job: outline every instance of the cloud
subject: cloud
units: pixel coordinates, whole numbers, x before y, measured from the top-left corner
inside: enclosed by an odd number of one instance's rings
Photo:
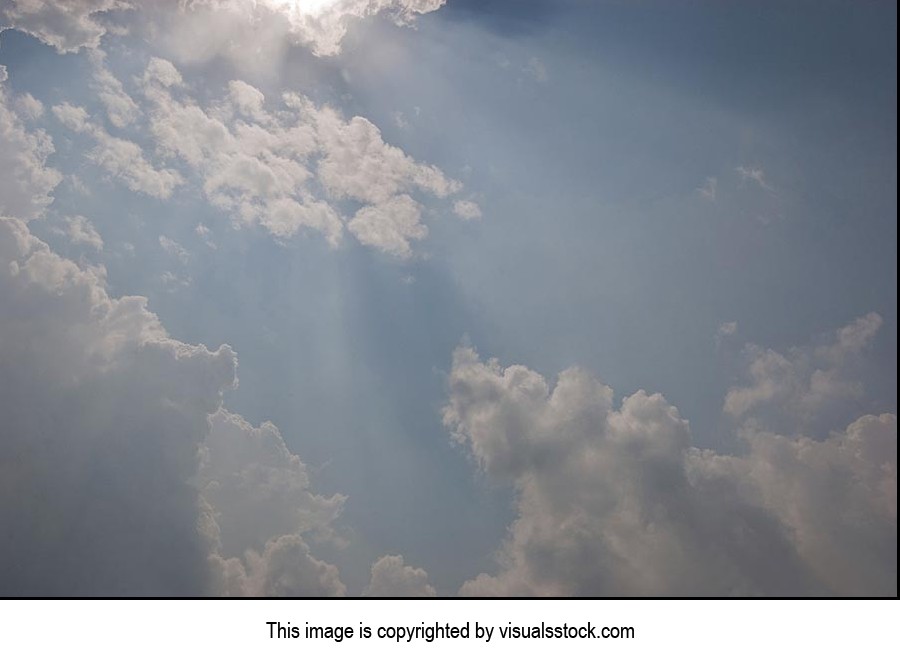
[[[346,594],[335,567],[315,558],[303,537],[312,536],[325,542],[334,538],[332,523],[339,515],[346,497],[339,495],[326,497],[312,493],[306,466],[288,450],[277,428],[269,422],[255,428],[238,415],[221,410],[210,417],[211,430],[200,450],[200,466],[197,478],[203,500],[209,505],[205,527],[215,549],[210,558],[216,587],[224,595],[288,596],[337,596]]]
[[[47,164],[47,159],[55,151],[49,135],[42,130],[27,130],[20,113],[26,109],[25,117],[30,116],[26,107],[22,107],[21,96],[18,103],[11,102],[4,85],[7,78],[6,68],[0,65],[0,171],[4,172],[0,180],[0,215],[9,215],[28,220],[39,217],[53,201],[52,192],[62,179],[62,175]]]
[[[728,339],[735,336],[738,330],[738,325],[737,321],[728,321],[721,324],[717,330],[715,336],[715,343],[717,347],[721,347]]]
[[[102,238],[93,225],[88,219],[82,216],[66,217],[66,232],[70,241],[74,244],[81,244],[86,245],[98,251],[102,249],[104,244]]]
[[[16,96],[15,103],[20,116],[30,120],[34,120],[40,118],[44,113],[44,107],[42,103],[28,92]]]
[[[363,596],[374,597],[434,597],[436,593],[434,588],[428,584],[428,574],[422,569],[405,565],[403,557],[399,555],[388,555],[380,558],[372,565],[370,582],[363,592]]]
[[[236,61],[245,60],[247,49],[264,47],[278,53],[286,44],[303,45],[319,56],[330,56],[338,54],[351,21],[386,13],[396,25],[412,25],[417,16],[435,11],[445,4],[446,0],[337,0],[330,2],[267,0],[248,2],[241,0],[190,0],[184,3],[168,0],[144,6],[127,0],[67,0],[63,3],[51,0],[7,0],[0,8],[0,30],[16,29],[34,36],[62,53],[75,52],[82,48],[97,49],[107,32],[119,33],[128,30],[128,24],[116,25],[112,20],[130,17],[141,11],[144,22],[154,17],[163,23],[159,30],[172,48],[186,59],[207,59],[215,55],[225,55]]]
[[[7,29],[16,29],[31,35],[52,46],[62,53],[79,51],[82,47],[96,48],[107,29],[107,12],[131,8],[131,3],[123,0],[67,0],[63,3],[56,0],[7,0],[0,9],[0,32]]]
[[[164,235],[160,235],[158,241],[163,250],[172,257],[180,261],[182,264],[186,264],[190,258],[189,252],[178,242]]]
[[[460,190],[462,184],[448,178],[436,167],[416,162],[400,149],[384,142],[379,129],[367,119],[357,116],[345,122],[335,110],[324,106],[313,115],[323,155],[318,167],[319,178],[333,196],[340,198],[347,197],[374,204],[382,203],[401,192],[416,188],[429,192],[439,197],[445,197]],[[292,103],[303,103],[303,99],[291,99]]]
[[[896,594],[896,509],[888,504],[896,496],[896,420],[893,414],[863,417],[826,440],[758,433],[747,435],[747,456],[727,456],[692,448],[689,424],[661,395],[639,391],[614,405],[613,391],[579,368],[563,371],[552,388],[542,376],[523,366],[502,367],[494,360],[483,362],[471,348],[456,349],[443,420],[489,478],[515,486],[517,517],[498,556],[499,571],[493,575],[483,574],[462,586],[462,595],[554,595],[559,596]]]
[[[834,432],[825,442],[798,435],[790,438],[765,431],[747,429],[742,432],[750,448],[749,457],[722,459],[721,464],[708,465],[719,476],[728,475],[746,487],[789,531],[799,556],[830,593],[859,596],[897,595],[897,540],[896,517],[897,487],[897,423],[895,414],[863,415],[842,431]]]
[[[202,223],[198,223],[195,228],[195,234],[201,238],[206,246],[213,250],[217,249],[217,244],[211,239],[212,232],[207,226]]]
[[[868,313],[823,340],[818,345],[794,347],[785,354],[752,344],[745,346],[744,353],[747,362],[746,385],[732,387],[727,393],[724,404],[724,411],[735,420],[757,423],[764,421],[766,426],[781,429],[817,427],[818,418],[842,411],[846,404],[860,400],[864,393],[862,384],[851,375],[852,369],[881,326],[883,319],[876,313]],[[824,432],[831,428],[818,428]]]
[[[284,93],[281,104],[268,104],[262,92],[242,81],[230,81],[224,98],[203,108],[189,96],[178,70],[168,61],[151,59],[143,78],[143,91],[150,104],[148,111],[151,131],[161,153],[181,160],[201,178],[205,195],[212,204],[229,212],[236,224],[259,224],[277,238],[286,240],[304,228],[320,232],[332,246],[339,244],[345,228],[339,205],[348,201],[358,207],[347,227],[361,242],[403,259],[412,256],[411,241],[422,240],[428,233],[421,221],[422,207],[410,194],[423,193],[442,198],[460,191],[461,185],[433,166],[415,161],[400,149],[384,142],[376,125],[359,116],[346,121],[334,108],[316,105],[307,97],[294,93]]]
[[[162,17],[171,50],[186,61],[208,59],[217,55],[224,56],[239,64],[245,63],[247,49],[252,46],[255,51],[262,43],[263,60],[269,61],[288,44],[305,46],[319,57],[338,55],[351,21],[386,13],[396,25],[412,25],[417,16],[435,11],[447,0],[336,0],[332,2],[293,2],[286,0],[263,0],[251,3],[238,0],[195,0],[182,4],[178,13],[168,13]],[[214,29],[196,29],[212,25]]]
[[[707,177],[705,180],[704,185],[698,188],[697,191],[701,196],[710,201],[715,201],[717,196],[717,188],[718,182],[716,177]]]
[[[752,181],[762,189],[771,192],[773,189],[766,179],[765,174],[762,168],[742,165],[738,165],[736,170],[742,182]]]
[[[314,557],[310,552],[309,546],[298,535],[284,535],[268,542],[263,552],[248,551],[243,561],[236,558],[224,559],[215,554],[209,558],[214,573],[213,592],[218,595],[230,597],[338,597],[346,595],[346,588],[340,580],[337,568]]]
[[[143,193],[156,198],[165,199],[169,198],[175,188],[183,183],[181,175],[177,171],[167,168],[157,169],[144,157],[142,148],[134,142],[112,136],[100,125],[92,122],[87,112],[83,108],[66,103],[52,106],[52,111],[58,120],[69,129],[89,136],[95,141],[95,147],[88,152],[87,158],[114,177],[124,182],[130,190]]]
[[[523,70],[536,81],[543,84],[549,80],[549,74],[546,65],[538,57],[532,57],[524,68]]]
[[[241,594],[288,595],[344,594],[336,568],[314,557],[309,542],[332,538],[331,523],[340,510],[344,497],[313,495],[304,465],[287,449],[276,428],[269,423],[257,428],[221,408],[222,392],[236,385],[234,352],[226,345],[213,350],[172,339],[141,297],[112,298],[107,294],[103,269],[85,269],[55,254],[18,219],[0,218],[0,354],[0,415],[4,420],[4,438],[0,445],[0,524],[5,532],[0,554],[0,592],[6,596],[64,595],[73,596]]]
[[[374,206],[366,206],[358,211],[348,225],[349,231],[363,244],[377,247],[385,252],[401,258],[408,258],[412,253],[409,240],[422,240],[427,234],[427,228],[420,222],[422,206],[407,195],[399,195]]]
[[[140,116],[141,112],[135,101],[126,93],[122,84],[109,70],[106,66],[106,54],[98,48],[91,51],[89,55],[93,68],[93,81],[92,86],[104,108],[112,125],[118,128],[122,128],[132,123]]]
[[[467,200],[457,200],[454,204],[453,209],[454,213],[463,220],[476,220],[482,218],[482,212],[479,206],[475,202]]]

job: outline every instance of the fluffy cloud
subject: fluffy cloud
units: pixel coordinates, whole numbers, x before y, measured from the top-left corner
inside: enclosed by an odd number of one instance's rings
[[[54,151],[51,138],[42,130],[28,130],[19,111],[23,110],[28,117],[28,105],[34,106],[25,101],[25,107],[20,103],[15,103],[10,99],[4,84],[7,79],[7,69],[0,64],[0,171],[4,172],[0,180],[0,215],[7,214],[27,220],[40,216],[53,200],[51,193],[63,177],[58,171],[47,165],[47,159]]]
[[[318,106],[301,94],[285,93],[281,104],[269,110],[263,93],[243,81],[231,81],[223,98],[203,108],[190,97],[179,71],[167,60],[152,59],[143,78],[143,91],[151,106],[148,111],[151,131],[162,153],[182,161],[202,179],[203,190],[211,203],[229,212],[238,224],[259,224],[279,239],[287,239],[304,228],[321,232],[332,246],[338,244],[345,228],[338,205],[348,202],[358,207],[347,227],[362,243],[404,259],[412,255],[411,242],[425,238],[428,229],[421,222],[421,204],[410,195],[417,192],[441,198],[457,192],[461,186],[434,166],[417,162],[400,149],[384,142],[377,127],[361,116],[345,120],[335,109]]]
[[[99,124],[92,122],[85,109],[66,103],[52,106],[52,111],[59,121],[71,130],[90,136],[95,141],[95,146],[88,154],[88,159],[114,177],[124,182],[129,189],[162,199],[168,199],[174,189],[184,181],[179,173],[169,168],[157,169],[143,156],[143,151],[139,145],[131,141],[112,136]]]
[[[170,256],[185,264],[189,261],[190,257],[189,253],[180,243],[164,235],[160,235],[158,241],[163,250]]]
[[[860,596],[896,595],[897,567],[897,423],[895,414],[861,416],[843,431],[835,432],[826,441],[818,441],[801,435],[789,438],[765,431],[743,431],[750,448],[749,456],[703,463],[714,472],[724,467],[729,476],[740,484],[790,531],[790,537],[803,561],[831,593]]]
[[[403,557],[398,555],[388,555],[382,557],[372,565],[370,582],[363,592],[364,596],[373,597],[434,597],[436,593],[433,587],[428,584],[428,574],[422,569],[405,565]]]
[[[453,211],[457,216],[464,220],[476,220],[482,218],[482,212],[479,206],[475,202],[468,200],[459,200],[454,203]]]
[[[319,56],[338,54],[350,21],[386,12],[398,26],[412,24],[417,15],[437,11],[447,0],[310,0],[302,2],[287,0],[261,0],[254,2],[239,0],[191,0],[187,2],[163,1],[150,8],[127,0],[68,0],[63,3],[50,0],[5,0],[0,7],[0,30],[17,29],[33,36],[63,52],[74,52],[84,47],[97,48],[107,31],[128,29],[116,26],[112,21],[113,14],[127,10],[130,15],[139,10],[157,14],[172,35],[172,43],[186,56],[207,57],[214,53],[236,57],[243,56],[242,47],[247,45],[248,29],[254,46],[258,44],[260,36],[306,46]]]
[[[29,93],[26,92],[18,96],[15,100],[15,104],[21,116],[27,119],[32,120],[40,118],[44,113],[44,108],[43,104]]]
[[[107,29],[107,12],[131,8],[131,3],[124,0],[67,0],[63,2],[56,0],[5,0],[0,7],[0,32],[6,29],[16,29],[29,34],[54,47],[60,52],[74,52],[83,47],[96,48]]]
[[[427,228],[420,222],[422,206],[407,195],[398,195],[378,205],[362,207],[349,223],[348,227],[353,234],[363,244],[377,247],[386,252],[402,258],[408,258],[412,252],[410,241],[423,239],[427,234]]]
[[[336,568],[313,557],[308,541],[331,538],[330,524],[339,511],[344,498],[312,495],[304,465],[286,447],[274,426],[252,427],[241,418],[221,409],[222,392],[235,384],[236,357],[228,345],[212,350],[172,339],[141,297],[110,298],[106,291],[103,269],[84,268],[53,253],[18,219],[0,218],[0,346],[0,412],[5,424],[0,448],[0,522],[5,534],[0,554],[0,582],[4,595],[194,595],[208,593],[283,595],[344,593]]]
[[[209,505],[204,528],[215,549],[210,559],[214,572],[214,587],[223,595],[289,596],[304,595],[326,596],[346,594],[335,567],[315,558],[304,538],[310,536],[326,541],[333,538],[332,523],[339,514],[345,498],[340,495],[325,497],[312,493],[306,468],[299,458],[288,450],[277,428],[269,422],[256,429],[239,416],[222,410],[210,417],[211,431],[201,448],[198,478],[203,500]]]
[[[455,352],[444,421],[489,477],[515,485],[518,516],[499,555],[499,573],[483,574],[462,586],[464,595],[718,595],[896,594],[896,416],[864,417],[822,442],[800,435],[784,436],[757,430],[745,433],[747,455],[727,456],[692,448],[689,425],[662,396],[638,391],[615,406],[612,390],[579,368],[563,371],[552,389],[543,377],[523,366],[502,367],[495,361],[482,362],[473,350],[462,347]]]
[[[785,354],[752,344],[745,347],[745,357],[748,364],[746,385],[731,388],[726,395],[724,411],[734,419],[759,425],[762,420],[766,427],[784,430],[798,427],[803,430],[811,429],[826,432],[832,427],[829,423],[851,403],[860,399],[864,394],[862,384],[850,374],[883,322],[878,313],[869,313],[837,331],[818,345],[793,348]]]
[[[126,93],[122,84],[109,70],[106,65],[106,54],[98,48],[90,51],[89,55],[93,66],[93,81],[92,86],[104,108],[111,123],[118,128],[122,128],[132,123],[140,114],[140,109],[134,100]]]
[[[160,17],[169,36],[167,40],[172,51],[180,58],[187,60],[207,59],[216,55],[224,55],[239,64],[246,64],[246,53],[251,46],[256,53],[262,43],[264,60],[271,61],[270,55],[277,54],[286,44],[304,45],[319,57],[339,54],[342,41],[352,21],[384,13],[399,25],[412,25],[417,15],[437,11],[447,0],[311,0],[304,2],[285,0],[261,0],[252,3],[239,0],[194,0],[180,5],[178,13],[167,12]]]
[[[86,245],[98,251],[102,249],[104,244],[102,238],[93,225],[88,219],[82,216],[66,217],[66,233],[70,241],[74,244],[81,244]]]

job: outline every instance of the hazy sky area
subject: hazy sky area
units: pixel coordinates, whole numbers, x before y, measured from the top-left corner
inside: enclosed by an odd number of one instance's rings
[[[500,596],[897,595],[897,19],[893,2],[646,2],[570,0],[134,0],[0,1],[0,595]]]

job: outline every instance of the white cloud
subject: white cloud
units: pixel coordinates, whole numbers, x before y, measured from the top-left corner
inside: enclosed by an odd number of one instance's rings
[[[67,177],[68,184],[72,191],[82,196],[89,196],[91,192],[87,185],[75,174],[72,174]]]
[[[106,65],[106,54],[98,48],[90,51],[90,59],[93,66],[93,80],[92,87],[106,110],[107,115],[111,123],[118,128],[122,128],[134,122],[140,115],[140,109],[131,96],[126,93],[122,84],[109,70]]]
[[[211,239],[212,232],[206,225],[199,223],[195,228],[195,232],[203,241],[205,245],[211,249],[217,249],[217,244]]]
[[[482,218],[482,212],[479,206],[475,202],[467,200],[457,200],[454,204],[453,209],[454,213],[463,220],[476,220]]]
[[[827,440],[820,441],[803,436],[786,437],[765,431],[746,429],[743,434],[750,447],[749,456],[704,464],[720,477],[719,469],[727,466],[727,473],[742,485],[790,531],[791,538],[803,562],[831,593],[861,596],[896,595],[897,563],[896,507],[897,503],[897,423],[895,414],[863,415],[842,431],[833,432]]]
[[[0,591],[5,595],[180,595],[219,594],[304,595],[344,594],[336,568],[312,556],[307,537],[328,539],[343,498],[313,495],[304,466],[289,452],[272,424],[255,428],[221,408],[222,392],[235,385],[236,356],[227,345],[213,350],[171,339],[142,297],[109,298],[101,269],[85,269],[55,254],[19,220],[0,218],[0,307],[0,415],[4,420],[4,441],[0,443],[0,521],[5,539],[0,548]]]
[[[359,210],[349,223],[348,228],[362,244],[374,246],[389,254],[402,258],[408,258],[412,253],[409,240],[420,240],[427,235],[427,228],[420,222],[421,206],[407,195],[399,195],[374,206],[366,206]]]
[[[717,196],[717,190],[718,182],[716,177],[707,177],[703,185],[696,190],[701,196],[710,201],[715,201]]]
[[[176,274],[171,271],[167,270],[161,274],[159,278],[169,292],[174,292],[187,287],[191,284],[192,280],[190,276]]]
[[[443,198],[460,190],[461,185],[435,167],[414,160],[398,148],[384,142],[377,127],[361,116],[345,120],[337,111],[326,106],[318,107],[301,94],[285,93],[281,105],[268,110],[264,94],[242,81],[231,81],[225,98],[204,108],[187,95],[180,75],[171,63],[156,58],[150,62],[143,80],[144,93],[152,105],[148,112],[152,134],[163,154],[181,159],[202,178],[204,192],[211,203],[229,212],[237,224],[259,224],[279,239],[288,239],[304,227],[320,232],[334,246],[340,242],[345,226],[336,205],[346,200],[363,205],[351,219],[347,228],[362,242],[404,259],[412,255],[411,241],[422,239],[428,231],[421,221],[421,203],[410,196],[416,192]]]
[[[660,394],[634,393],[615,407],[612,390],[578,368],[562,372],[553,388],[542,376],[520,365],[503,368],[495,361],[482,362],[471,348],[457,349],[449,381],[450,395],[443,419],[458,441],[466,445],[487,477],[515,485],[518,516],[498,557],[499,571],[494,575],[483,574],[462,586],[463,595],[715,595],[896,594],[896,509],[888,503],[896,498],[896,420],[893,414],[863,418],[823,442],[800,436],[752,435],[746,456],[725,456],[692,448],[689,425]]]
[[[90,121],[88,114],[83,108],[66,103],[52,106],[53,113],[61,123],[71,130],[88,135],[95,141],[95,146],[87,155],[88,159],[114,177],[124,182],[129,189],[162,199],[170,198],[174,188],[184,183],[181,175],[177,171],[167,168],[157,169],[144,157],[142,148],[134,142],[112,136],[101,126]]]
[[[0,32],[6,29],[16,29],[29,34],[54,47],[60,52],[74,52],[83,47],[96,48],[107,30],[106,15],[110,11],[130,8],[131,3],[123,0],[66,0],[62,3],[58,0],[6,0],[0,8]]]
[[[164,235],[160,235],[158,241],[163,250],[172,257],[177,259],[183,264],[187,264],[190,258],[190,253],[178,242]]]
[[[52,140],[43,130],[28,130],[24,124],[20,112],[22,108],[21,103],[11,103],[3,83],[7,80],[6,68],[0,65],[0,171],[4,172],[0,180],[0,215],[8,215],[27,220],[40,217],[53,200],[51,193],[63,178],[57,170],[47,165],[47,159],[54,151]]]
[[[338,495],[325,497],[312,493],[306,466],[288,450],[277,428],[269,422],[255,429],[240,416],[221,410],[210,417],[211,431],[201,448],[198,478],[203,499],[208,505],[204,526],[215,550],[210,558],[219,595],[285,596],[308,595],[342,595],[346,592],[335,567],[314,558],[304,537],[311,537],[326,541],[333,538],[332,523],[340,513],[345,497]]]
[[[231,597],[339,597],[346,594],[346,588],[340,580],[337,568],[314,557],[305,541],[298,535],[282,535],[267,542],[263,552],[248,551],[243,560],[236,558],[223,559],[219,554],[210,555],[210,564],[213,574],[212,592],[217,595]]]
[[[333,56],[340,52],[341,44],[351,21],[385,13],[398,25],[411,25],[417,16],[435,11],[447,0],[336,0],[332,2],[294,2],[287,0],[262,0],[251,3],[238,0],[196,0],[181,5],[179,14],[163,16],[169,36],[169,45],[178,56],[185,59],[207,59],[215,55],[223,55],[238,63],[245,59],[250,46],[267,62],[287,44],[305,45],[317,56]],[[214,29],[196,29],[213,25]]]
[[[370,582],[363,592],[363,596],[374,597],[434,597],[436,593],[434,588],[428,583],[428,576],[425,570],[405,565],[403,557],[399,555],[388,555],[380,558],[372,565]]]
[[[102,238],[93,225],[88,219],[82,216],[66,217],[67,234],[70,241],[74,244],[84,244],[96,250],[102,250],[104,244]]]
[[[402,192],[417,188],[440,197],[445,197],[461,190],[461,184],[448,178],[436,167],[416,162],[400,149],[384,142],[379,129],[367,119],[357,116],[345,122],[335,110],[325,107],[312,112],[323,155],[318,167],[318,177],[334,197],[347,197],[374,204],[381,203]]]
[[[850,375],[849,369],[869,344],[883,322],[878,313],[871,313],[856,320],[827,338],[819,346],[794,347],[786,354],[751,344],[745,347],[747,363],[747,384],[730,388],[726,396],[723,410],[737,420],[758,422],[763,418],[767,426],[776,428],[815,427],[819,417],[841,410],[843,404],[858,400],[864,395],[862,384]]]
[[[185,480],[195,471],[196,446],[206,432],[206,416],[218,407],[222,390],[234,382],[234,355],[227,345],[213,351],[172,340],[140,297],[109,298],[99,270],[84,270],[55,254],[16,220],[0,221],[0,322],[0,397],[4,422],[0,516],[6,539],[0,550],[0,583],[5,594],[195,594],[205,589],[205,551],[196,530],[197,498]]]
[[[303,45],[319,56],[337,55],[351,21],[385,13],[398,25],[412,25],[417,15],[437,11],[447,0],[337,0],[330,2],[279,0],[259,0],[255,2],[240,0],[192,0],[188,2],[167,1],[142,5],[129,0],[6,0],[0,7],[0,30],[15,29],[28,33],[64,53],[77,51],[83,48],[98,49],[106,32],[118,34],[128,31],[129,25],[116,25],[112,20],[131,20],[140,10],[143,23],[156,17],[160,22],[157,30],[170,49],[185,60],[205,60],[217,55],[227,56],[238,64],[248,64],[247,52],[253,52],[256,59],[268,64],[290,44]]]
[[[715,336],[715,342],[717,347],[721,347],[726,340],[736,335],[738,330],[738,325],[737,321],[728,321],[721,324],[717,330]]]
[[[28,119],[33,120],[40,118],[44,112],[44,107],[42,103],[28,92],[16,96],[15,102],[19,115]]]

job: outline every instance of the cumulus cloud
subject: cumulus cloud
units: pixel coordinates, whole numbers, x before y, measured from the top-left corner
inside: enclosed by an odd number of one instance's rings
[[[83,47],[93,48],[99,46],[101,39],[107,30],[108,11],[131,9],[132,3],[125,0],[67,0],[63,2],[56,0],[5,0],[0,6],[0,32],[7,29],[16,29],[31,35],[52,46],[62,53],[77,51]]]
[[[142,148],[134,142],[110,135],[103,127],[92,121],[85,109],[66,102],[52,107],[53,113],[62,124],[71,130],[92,137],[96,146],[87,153],[88,159],[114,177],[122,181],[129,189],[162,199],[168,199],[175,187],[182,184],[183,179],[177,171],[167,168],[157,169],[145,158]]]
[[[82,216],[66,217],[66,232],[69,239],[73,244],[81,244],[86,245],[98,251],[102,249],[104,244],[102,238],[93,225],[88,219]]]
[[[0,6],[0,30],[16,29],[31,35],[65,53],[87,48],[98,48],[105,33],[127,30],[127,26],[118,26],[115,21],[142,11],[145,19],[155,15],[162,24],[170,45],[185,58],[206,58],[222,54],[236,60],[245,60],[248,45],[255,51],[261,43],[276,52],[288,44],[303,45],[319,56],[337,55],[351,21],[384,13],[397,25],[412,25],[417,16],[435,11],[445,4],[446,0],[309,0],[299,2],[288,0],[260,0],[253,2],[238,0],[189,0],[185,2],[166,0],[148,6],[127,0],[5,0]]]
[[[479,206],[475,202],[468,200],[457,200],[454,204],[453,209],[454,213],[463,220],[476,220],[482,218],[482,212]]]
[[[141,112],[137,104],[125,90],[122,84],[109,70],[106,65],[106,53],[98,48],[91,51],[89,56],[93,67],[92,86],[105,110],[110,121],[116,128],[123,128],[136,120]]]
[[[774,350],[750,344],[743,350],[747,362],[746,385],[732,387],[727,393],[724,405],[725,412],[736,420],[758,424],[762,421],[766,427],[784,430],[798,427],[805,430],[811,428],[828,432],[831,426],[823,428],[816,422],[824,416],[826,425],[833,414],[842,412],[846,405],[862,398],[864,391],[862,383],[852,375],[854,367],[882,324],[880,315],[873,312],[859,318],[821,341],[818,345],[795,347],[783,354]]]
[[[463,595],[739,595],[896,594],[896,471],[896,416],[864,417],[825,440],[757,432],[746,435],[747,455],[727,456],[692,448],[689,424],[661,395],[639,391],[615,405],[612,390],[581,369],[562,371],[553,387],[540,375],[523,366],[502,367],[494,360],[483,362],[471,348],[459,348],[454,355],[444,421],[489,477],[515,486],[517,517],[498,556],[498,573],[481,575],[462,586]]]
[[[410,240],[419,240],[427,236],[427,228],[420,222],[422,206],[407,195],[399,195],[385,201],[378,205],[366,206],[359,210],[347,226],[353,234],[362,244],[374,246],[390,254],[407,259],[411,254]]]
[[[435,589],[429,584],[427,572],[420,568],[415,568],[406,565],[402,556],[398,555],[386,555],[377,560],[372,566],[370,582],[363,592],[363,596],[374,597],[434,597],[436,593]]]
[[[40,118],[44,113],[44,107],[42,103],[28,92],[16,96],[15,104],[20,115],[24,118],[32,120]]]
[[[240,416],[221,410],[210,417],[211,430],[200,451],[199,483],[203,500],[208,504],[204,528],[214,548],[209,560],[214,571],[214,585],[222,595],[291,596],[337,596],[346,594],[335,567],[314,558],[304,536],[326,541],[333,539],[332,523],[340,513],[345,497],[338,495],[326,497],[312,493],[306,466],[288,450],[277,428],[269,422],[254,428]]]
[[[415,161],[400,149],[384,142],[376,125],[359,116],[347,120],[329,106],[318,106],[301,94],[285,93],[280,104],[270,104],[259,90],[242,81],[231,81],[223,98],[204,107],[191,98],[179,72],[169,61],[153,58],[142,79],[143,92],[150,104],[148,112],[152,134],[162,154],[181,160],[201,178],[204,193],[212,204],[229,212],[237,224],[259,224],[279,239],[288,239],[303,228],[320,232],[332,246],[339,244],[345,228],[339,204],[349,202],[358,207],[347,227],[361,242],[404,259],[412,255],[411,242],[425,238],[428,229],[421,223],[422,205],[410,195],[416,192],[442,198],[460,191],[461,185],[433,166]]]
[[[22,114],[29,118],[37,107],[27,101],[27,97],[21,97],[18,103],[13,102],[6,90],[7,70],[0,64],[0,171],[4,172],[0,180],[0,213],[28,220],[39,217],[53,201],[52,192],[62,179],[62,175],[55,169],[47,164],[47,159],[55,151],[49,135],[42,130],[29,130],[24,124]],[[21,98],[26,98],[23,106]]]
[[[141,297],[111,298],[106,291],[103,269],[84,268],[55,254],[18,219],[0,218],[0,346],[0,412],[5,424],[0,450],[0,523],[5,532],[0,557],[0,591],[5,595],[188,595],[209,594],[316,595],[345,593],[336,568],[314,557],[309,542],[331,537],[330,525],[344,500],[341,496],[322,497],[312,493],[304,465],[286,448],[276,428],[269,423],[257,428],[221,408],[222,392],[235,385],[236,356],[227,345],[214,350],[173,340]]]
[[[340,53],[342,41],[352,21],[380,14],[387,15],[396,25],[412,25],[417,16],[435,11],[445,4],[445,0],[347,0],[296,2],[285,0],[261,0],[251,3],[238,0],[193,0],[179,6],[179,13],[167,12],[161,16],[169,47],[182,60],[202,60],[224,55],[239,65],[248,65],[246,54],[250,46],[268,62],[286,46],[292,44],[307,47],[317,56],[332,56]]]

